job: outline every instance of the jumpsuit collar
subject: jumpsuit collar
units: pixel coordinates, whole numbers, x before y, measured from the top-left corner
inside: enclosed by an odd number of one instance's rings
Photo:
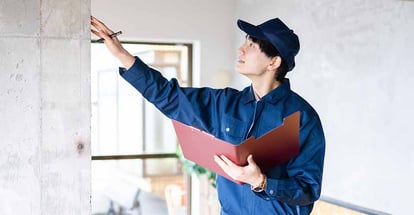
[[[263,101],[268,103],[275,104],[287,95],[290,91],[290,84],[289,79],[285,78],[281,84],[270,92],[264,96],[262,97],[260,101]],[[256,99],[254,95],[253,87],[251,84],[246,91],[245,89],[244,103],[245,104],[256,101]]]

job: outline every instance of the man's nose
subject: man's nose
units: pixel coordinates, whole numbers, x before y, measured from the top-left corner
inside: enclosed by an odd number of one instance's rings
[[[244,52],[244,45],[243,45],[238,48],[238,52],[239,54],[243,54]]]

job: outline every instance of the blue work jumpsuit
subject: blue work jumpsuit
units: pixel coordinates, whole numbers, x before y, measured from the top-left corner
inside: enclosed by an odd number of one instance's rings
[[[155,105],[167,117],[198,128],[212,134],[218,138],[236,145],[252,135],[259,137],[269,131],[281,125],[284,118],[297,111],[301,112],[300,123],[300,153],[282,165],[276,166],[266,173],[267,177],[267,186],[264,192],[258,193],[253,192],[249,184],[239,185],[217,174],[217,188],[221,209],[221,215],[259,215],[282,214],[310,214],[314,202],[320,197],[325,147],[325,140],[321,123],[318,115],[311,105],[290,89],[289,79],[284,80],[281,85],[256,102],[251,85],[241,91],[230,88],[221,89],[180,87],[176,79],[167,80],[157,71],[149,67],[137,57],[134,63],[128,70],[120,68],[120,75],[140,92],[147,100]]]

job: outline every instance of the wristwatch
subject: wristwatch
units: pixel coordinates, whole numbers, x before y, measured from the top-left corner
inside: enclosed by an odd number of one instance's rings
[[[267,182],[267,178],[265,174],[263,174],[264,178],[263,176],[263,181],[256,187],[251,186],[251,190],[255,192],[261,192],[265,190],[266,188]]]

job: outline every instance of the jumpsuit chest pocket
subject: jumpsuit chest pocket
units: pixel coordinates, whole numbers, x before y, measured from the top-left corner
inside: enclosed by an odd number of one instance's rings
[[[248,123],[233,117],[226,116],[223,120],[221,130],[221,132],[226,139],[236,144],[241,142],[244,138],[247,132],[248,128]]]

